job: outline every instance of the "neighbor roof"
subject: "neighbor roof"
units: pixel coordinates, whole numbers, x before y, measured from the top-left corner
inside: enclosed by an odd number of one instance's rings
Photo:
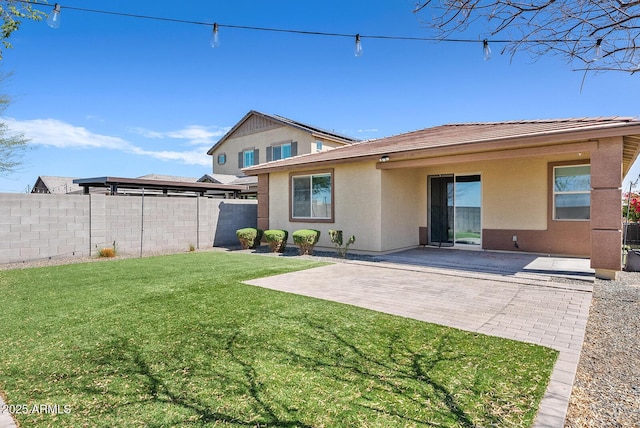
[[[351,144],[360,141],[357,139],[340,134],[333,131],[329,131],[277,115],[273,115],[251,110],[208,151],[207,154],[212,155],[215,149],[234,134],[235,131],[239,128],[252,116],[260,116],[281,124],[292,127],[311,134],[318,137],[347,144]]]
[[[596,117],[594,118],[579,118],[469,123],[458,123],[443,125],[374,140],[365,141],[323,152],[303,155],[253,166],[242,170],[248,175],[252,175],[303,166],[347,162],[358,160],[375,159],[386,154],[393,160],[393,154],[425,156],[439,148],[456,147],[472,149],[471,144],[504,142],[505,146],[511,142],[541,140],[552,142],[562,142],[575,141],[586,138],[593,138],[593,133],[597,130],[598,137],[625,136],[625,173],[636,158],[640,144],[640,120],[630,117]]]
[[[73,180],[77,177],[49,176],[39,176],[32,190],[32,193],[39,193],[42,188],[38,185],[40,181],[48,191],[50,193],[60,193],[65,194],[82,191],[81,187],[73,183]]]

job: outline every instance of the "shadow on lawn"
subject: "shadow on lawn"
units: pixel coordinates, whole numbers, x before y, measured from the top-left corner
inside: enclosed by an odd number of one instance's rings
[[[255,379],[255,370],[249,365],[244,363],[237,359],[237,363],[243,366],[244,379],[236,379],[221,375],[229,382],[243,382],[251,392],[251,396],[256,405],[254,410],[264,416],[264,421],[248,420],[214,410],[206,403],[174,390],[170,384],[175,381],[168,376],[166,381],[160,374],[155,374],[139,349],[129,340],[122,338],[117,338],[103,346],[107,353],[100,352],[95,361],[99,366],[118,368],[112,371],[108,370],[108,376],[126,375],[144,379],[144,394],[150,398],[140,398],[136,401],[126,397],[127,405],[147,403],[181,407],[191,413],[181,421],[173,421],[172,425],[184,423],[191,425],[196,425],[204,423],[226,423],[237,426],[244,426],[257,428],[269,426],[286,428],[291,427],[311,428],[313,427],[297,420],[283,420],[277,417],[269,403],[261,399],[259,386]],[[111,395],[115,398],[123,395],[112,391],[107,392],[103,389],[92,387],[85,387],[82,392],[97,396]],[[153,424],[145,420],[146,427],[167,426],[163,423]],[[110,412],[116,412],[118,405],[110,406]],[[234,335],[228,340],[231,348]],[[179,389],[177,383],[175,389]]]
[[[457,352],[455,356],[445,357],[448,335],[441,336],[431,356],[411,350],[400,338],[398,334],[390,335],[386,359],[378,358],[364,351],[324,324],[318,323],[306,317],[304,321],[317,335],[331,338],[346,352],[328,359],[321,345],[317,350],[317,357],[303,355],[293,350],[281,350],[292,355],[297,362],[301,362],[310,369],[315,370],[326,367],[343,372],[342,382],[351,382],[350,375],[354,374],[371,382],[378,391],[386,395],[394,395],[402,401],[411,402],[418,408],[426,406],[436,398],[453,417],[456,426],[468,428],[477,427],[458,402],[454,395],[442,384],[430,376],[430,372],[439,364],[449,361],[480,357]],[[407,424],[421,424],[429,426],[443,426],[441,422],[430,423],[430,421],[417,419],[397,408],[392,408],[375,405],[373,400],[364,394],[363,399],[368,400],[371,404],[357,404],[363,409],[397,418]],[[491,423],[499,424],[503,419],[498,418]]]
[[[486,358],[482,354],[472,355],[453,348],[447,335],[439,337],[430,347],[422,348],[422,352],[411,349],[397,333],[387,336],[386,352],[366,351],[366,343],[357,344],[345,338],[338,330],[308,316],[290,318],[278,315],[284,325],[303,327],[303,333],[296,337],[297,342],[282,343],[278,341],[266,344],[266,351],[271,358],[284,365],[293,363],[304,368],[310,376],[318,376],[343,388],[357,382],[363,385],[361,393],[349,400],[352,416],[342,415],[338,417],[355,417],[355,420],[367,426],[367,421],[392,421],[404,425],[442,426],[451,423],[456,426],[470,428],[477,426],[450,389],[431,374],[437,373],[436,366],[454,362],[480,361]],[[197,420],[196,424],[222,422],[237,426],[258,427],[313,427],[311,414],[306,423],[294,415],[299,410],[291,408],[267,390],[272,386],[257,368],[256,348],[247,345],[250,340],[241,329],[224,333],[215,338],[225,355],[227,366],[213,368],[207,380],[238,385],[237,397],[224,397],[232,403],[234,399],[246,399],[253,415],[236,416],[242,412],[237,410],[234,414],[217,411],[210,403],[194,394],[188,395],[170,375],[157,374],[133,340],[115,339],[104,348],[111,352],[99,352],[99,365],[117,368],[116,373],[126,373],[137,379],[143,378],[145,396],[137,402],[183,407],[185,413]],[[491,426],[503,426],[505,422],[499,415],[482,414],[483,423]],[[427,405],[437,417],[430,421],[419,415]],[[474,383],[468,387],[474,395],[487,394],[487,391],[476,390]],[[336,425],[349,424],[354,419],[332,421]],[[86,389],[85,392],[104,395],[105,391]],[[341,389],[336,389],[334,396],[327,397],[341,399]]]

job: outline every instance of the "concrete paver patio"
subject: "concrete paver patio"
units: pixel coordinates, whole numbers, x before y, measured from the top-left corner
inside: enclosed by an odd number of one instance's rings
[[[308,270],[248,281],[252,285],[339,302],[470,331],[542,345],[558,350],[559,356],[537,415],[534,427],[563,427],[583,341],[592,295],[592,284],[557,283],[549,278],[533,278],[495,273],[446,269],[402,263],[350,261]]]

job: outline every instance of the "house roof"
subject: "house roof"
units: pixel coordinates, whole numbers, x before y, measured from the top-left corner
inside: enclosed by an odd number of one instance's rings
[[[436,156],[441,151],[455,149],[460,153],[464,152],[471,153],[486,150],[497,150],[518,147],[539,146],[611,136],[623,136],[625,144],[624,151],[624,168],[625,174],[637,156],[640,145],[640,120],[630,117],[597,117],[593,118],[579,118],[468,123],[456,123],[438,126],[374,140],[363,141],[329,151],[311,154],[307,154],[254,166],[242,170],[249,175],[254,175],[293,168],[374,159],[387,155],[391,161],[400,158]]]
[[[176,182],[181,182],[190,183],[197,182],[198,178],[191,177],[177,176],[158,174],[149,174],[137,177],[138,179],[149,180],[171,181]]]
[[[207,154],[212,155],[215,149],[225,142],[229,138],[248,120],[253,116],[261,117],[283,125],[292,127],[299,130],[306,132],[318,137],[346,144],[352,144],[360,140],[331,131],[326,130],[296,121],[277,115],[273,115],[251,110],[208,151]]]
[[[38,186],[40,182],[47,189],[49,193],[64,194],[82,191],[81,187],[73,183],[73,180],[77,177],[48,176],[39,176],[36,181],[31,193],[41,193],[42,186]]]

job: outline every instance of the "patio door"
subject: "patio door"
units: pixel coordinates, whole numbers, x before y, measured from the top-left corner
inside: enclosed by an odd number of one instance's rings
[[[466,245],[481,245],[481,175],[440,175],[438,176],[429,176],[428,180],[429,204],[429,244],[441,246]]]
[[[429,176],[429,214],[430,218],[429,225],[429,245],[452,246],[454,243],[454,175],[446,175],[444,176]]]

